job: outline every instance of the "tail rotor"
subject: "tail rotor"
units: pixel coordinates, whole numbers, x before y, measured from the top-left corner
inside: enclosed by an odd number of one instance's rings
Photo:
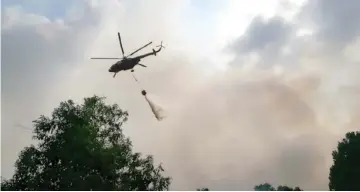
[[[161,44],[156,46],[156,47],[160,47],[160,50],[162,48],[166,48],[162,45],[163,41],[161,41]]]

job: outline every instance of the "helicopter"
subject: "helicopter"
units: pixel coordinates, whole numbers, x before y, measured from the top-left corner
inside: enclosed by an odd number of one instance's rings
[[[131,70],[131,72],[135,72],[133,68],[137,65],[139,65],[143,67],[148,67],[138,62],[140,62],[143,58],[153,55],[156,56],[157,53],[161,51],[162,48],[166,48],[162,45],[162,41],[161,40],[161,44],[155,47],[159,47],[159,49],[155,50],[156,49],[152,49],[152,52],[147,53],[136,57],[130,58],[130,56],[131,56],[137,52],[151,44],[153,43],[151,42],[136,50],[127,56],[125,56],[124,51],[122,44],[120,33],[118,31],[118,37],[123,58],[104,58],[94,57],[90,59],[115,59],[119,60],[110,67],[108,71],[115,74],[113,76],[115,79],[116,74],[121,71]]]

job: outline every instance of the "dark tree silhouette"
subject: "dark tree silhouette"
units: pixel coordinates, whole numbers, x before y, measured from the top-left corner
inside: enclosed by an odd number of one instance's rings
[[[197,191],[209,191],[209,189],[207,188],[201,188],[197,189]]]
[[[141,154],[132,152],[132,148],[131,141],[123,135],[121,127],[123,123],[127,121],[128,113],[120,109],[117,104],[111,105],[106,105],[103,98],[95,96],[90,98],[85,98],[83,105],[75,105],[73,101],[61,102],[59,107],[54,110],[51,118],[43,116],[34,121],[34,138],[40,142],[36,147],[32,145],[22,150],[15,164],[15,174],[8,180],[3,180],[1,184],[2,190],[45,190],[49,191],[68,190],[167,190],[170,184],[170,178],[160,175],[164,171],[160,164],[156,168],[153,164],[153,160],[152,156],[141,157]]]
[[[298,187],[292,188],[287,186],[283,186],[282,185],[278,186],[276,191],[303,191]]]
[[[333,151],[332,155],[334,163],[330,169],[329,178],[329,189],[333,191],[333,190],[338,191],[360,191],[360,132],[350,132],[345,135],[345,137],[342,141],[338,143],[337,150]]]
[[[292,188],[287,186],[283,186],[281,185],[276,188],[278,189],[275,189],[272,185],[268,183],[263,183],[265,184],[256,185],[254,188],[255,191],[303,191],[298,187]]]
[[[256,185],[254,188],[255,191],[275,191],[275,188],[271,185],[268,183],[263,183],[265,184]]]

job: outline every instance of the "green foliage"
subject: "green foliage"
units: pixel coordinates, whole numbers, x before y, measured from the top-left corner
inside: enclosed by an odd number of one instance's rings
[[[256,185],[254,188],[255,191],[275,191],[275,188],[271,185],[268,183],[263,183],[265,184]]]
[[[1,191],[11,191],[12,189],[12,180],[6,180],[3,178],[1,178]]]
[[[342,141],[338,143],[337,150],[333,151],[332,155],[334,163],[330,169],[329,178],[329,189],[339,191],[360,191],[360,132],[350,132],[345,135],[345,137]]]
[[[276,188],[278,189],[275,189],[272,185],[268,183],[263,183],[265,184],[256,185],[254,188],[255,191],[303,191],[298,187],[292,188],[287,186],[283,186],[281,185]]]
[[[277,191],[303,191],[298,187],[292,188],[287,186],[283,186],[281,185],[277,187]]]
[[[53,111],[51,118],[43,116],[34,121],[34,138],[40,142],[37,146],[30,146],[21,151],[18,159],[15,164],[15,173],[12,178],[1,182],[2,190],[45,190],[50,191],[69,190],[168,190],[170,183],[170,178],[160,175],[164,171],[160,164],[155,168],[152,156],[141,157],[140,153],[133,153],[131,141],[123,135],[121,127],[123,123],[127,121],[128,115],[127,111],[123,111],[116,105],[106,105],[103,98],[95,96],[90,98],[85,98],[83,105],[75,105],[73,101],[61,102],[59,107]]]

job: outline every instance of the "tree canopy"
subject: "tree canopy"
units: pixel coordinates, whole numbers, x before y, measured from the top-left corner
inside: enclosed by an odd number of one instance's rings
[[[40,116],[34,123],[34,139],[40,141],[36,146],[32,145],[22,150],[15,164],[15,172],[12,178],[2,181],[1,186],[2,190],[45,190],[49,191],[62,190],[168,190],[171,179],[161,175],[164,171],[161,165],[154,166],[153,157],[151,156],[142,157],[140,153],[134,153],[132,150],[132,145],[130,140],[124,136],[121,128],[123,123],[127,121],[128,113],[120,109],[118,105],[106,105],[103,98],[94,96],[89,98],[85,98],[83,104],[79,105],[75,104],[72,100],[60,103],[60,106],[55,109],[50,117]]]
[[[62,103],[55,109],[50,117],[41,116],[33,122],[34,124],[33,138],[37,140],[39,144],[26,147],[21,151],[15,165],[15,172],[11,179],[1,179],[1,190],[31,190],[36,191],[45,190],[49,191],[66,190],[139,190],[168,190],[171,179],[162,175],[164,170],[160,164],[155,167],[153,157],[149,155],[143,157],[140,153],[132,152],[132,142],[122,133],[122,125],[128,120],[128,112],[121,110],[117,104],[109,105],[104,103],[105,98],[94,96],[84,99],[83,105],[76,104],[71,100]],[[355,191],[360,189],[360,131],[357,132],[348,132],[332,153],[334,163],[330,169],[329,178],[329,190]],[[254,186],[255,191],[303,191],[298,187],[293,188],[283,185],[273,187],[269,182]],[[209,191],[209,188],[200,188],[196,191]]]
[[[330,169],[329,178],[329,190],[344,191],[356,191],[360,190],[360,132],[350,132],[345,135],[345,137],[342,141],[338,143],[337,149],[332,152],[333,161],[333,165]]]
[[[256,185],[254,188],[255,191],[303,191],[298,187],[292,188],[290,187],[281,185],[276,188],[278,189],[275,189],[272,185],[268,183],[263,183],[265,184]]]
[[[275,191],[275,188],[271,185],[268,183],[263,183],[265,184],[256,185],[254,188],[255,191]]]

